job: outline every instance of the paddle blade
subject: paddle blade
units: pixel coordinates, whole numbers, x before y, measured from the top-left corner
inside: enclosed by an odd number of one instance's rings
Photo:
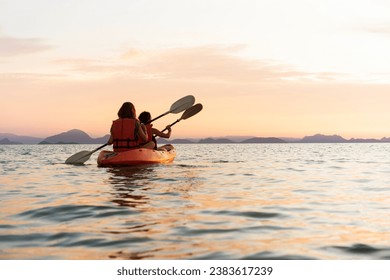
[[[198,103],[199,104],[194,105],[191,107],[185,110],[185,111],[181,117],[181,119],[187,119],[191,117],[200,112],[203,108],[202,104]]]
[[[67,164],[74,164],[79,165],[77,164],[82,164],[88,160],[93,153],[99,150],[108,145],[110,144],[108,143],[107,143],[97,148],[92,151],[82,151],[75,154],[68,158],[65,162]]]
[[[172,105],[169,111],[169,113],[175,113],[173,114],[179,113],[191,107],[195,102],[195,97],[191,95],[188,95],[178,100],[174,103]]]
[[[169,126],[172,126],[179,122],[179,121],[190,118],[191,117],[200,112],[203,108],[202,104],[199,103],[195,105],[185,110],[185,111],[182,115],[180,119],[177,120]],[[166,131],[167,129],[166,127],[162,132]]]
[[[90,157],[92,153],[93,152],[87,151],[82,151],[75,154],[68,158],[65,162],[67,164],[82,164],[87,161]]]
[[[195,101],[195,100],[194,96],[190,95],[188,95],[178,100],[174,103],[171,105],[170,110],[163,114],[147,122],[147,124],[148,124],[170,113],[175,113],[173,114],[179,113],[187,109],[193,105]]]

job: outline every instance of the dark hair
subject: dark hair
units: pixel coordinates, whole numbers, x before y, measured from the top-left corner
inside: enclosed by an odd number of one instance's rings
[[[133,104],[130,102],[124,102],[118,112],[118,117],[121,118],[131,118],[131,119],[135,118],[133,111],[135,109]]]
[[[139,115],[139,119],[141,123],[146,124],[149,120],[150,122],[151,116],[152,115],[148,112],[145,111],[143,112]]]

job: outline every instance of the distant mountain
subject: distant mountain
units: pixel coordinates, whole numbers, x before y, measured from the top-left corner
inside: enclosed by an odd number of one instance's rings
[[[242,143],[285,143],[287,142],[283,140],[278,138],[272,137],[255,137],[253,138],[247,139],[241,142]]]
[[[302,139],[301,139],[300,143],[344,143],[348,142],[347,140],[340,136],[336,135],[328,136],[330,135],[315,134],[317,135],[310,136],[306,136]]]
[[[157,137],[157,141],[158,145],[167,144],[193,144],[198,142],[190,139],[179,139],[181,138],[173,139],[169,139]]]
[[[352,138],[347,142],[354,143],[375,143],[386,142],[381,140],[375,139],[371,139],[373,138],[368,139],[364,139],[358,138],[359,139]]]
[[[353,138],[348,140],[340,136],[336,135],[327,135],[317,134],[312,136],[306,136],[302,139],[298,138],[290,138],[282,137],[284,138],[270,137],[254,137],[240,141],[235,141],[230,138],[211,138],[197,139],[166,139],[158,138],[158,142],[161,144],[171,143],[176,144],[199,143],[204,144],[214,144],[247,143],[306,143],[373,143],[390,142],[390,138],[374,139],[367,139]],[[237,140],[241,138],[235,138]]]
[[[238,143],[251,138],[255,138],[257,136],[237,136],[232,135],[228,136],[224,136],[223,138],[229,139],[233,141],[233,142],[237,142]]]
[[[2,139],[6,138],[11,142],[19,143],[24,144],[36,144],[43,140],[42,138],[26,136],[21,136],[9,133],[0,133],[0,139]]]
[[[88,134],[83,131],[76,129],[75,129],[65,132],[52,136],[46,138],[38,144],[102,144],[107,142],[109,138],[109,135],[99,138],[91,138]]]
[[[195,143],[195,142],[188,139],[175,139],[170,142],[168,140],[164,139],[167,142],[165,143],[181,144],[191,144]]]
[[[21,142],[17,142],[11,141],[7,138],[3,138],[5,139],[0,140],[0,145],[13,145],[22,144]]]
[[[204,139],[200,139],[198,142],[198,143],[203,144],[207,143],[208,144],[212,144],[216,143],[221,144],[232,143],[236,143],[229,139],[223,138],[216,138],[218,139],[212,138],[206,138]]]
[[[280,137],[279,139],[283,140],[287,143],[296,143],[301,141],[301,138],[285,137]]]

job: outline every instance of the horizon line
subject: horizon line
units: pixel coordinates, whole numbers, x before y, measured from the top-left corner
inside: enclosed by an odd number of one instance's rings
[[[353,140],[353,139],[357,140],[361,139],[368,140],[380,140],[386,138],[390,138],[390,137],[386,136],[382,136],[378,138],[374,137],[354,137],[346,138],[339,134],[331,134],[315,133],[311,135],[299,136],[266,136],[244,135],[236,135],[214,136],[209,136],[197,137],[185,136],[173,138],[173,137],[169,138],[172,140],[189,139],[199,140],[206,139],[212,139],[216,140],[221,139],[229,139],[231,140],[235,138],[240,138],[244,140],[255,138],[268,138],[289,139],[294,139],[301,140],[307,137],[321,136],[326,137],[340,137],[346,140]],[[70,130],[62,132],[48,136],[39,136],[21,135],[13,133],[4,132],[0,132],[0,135],[10,135],[18,137],[22,137],[35,138],[44,140],[44,139],[66,133],[77,130],[86,134],[93,139],[103,138],[110,134],[106,134],[102,136],[93,137],[82,129],[70,129]],[[3,136],[1,140],[7,138]]]

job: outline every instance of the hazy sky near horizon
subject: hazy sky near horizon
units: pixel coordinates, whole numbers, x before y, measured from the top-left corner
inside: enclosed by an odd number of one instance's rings
[[[81,129],[96,137],[106,134],[121,104],[126,101],[134,102],[138,113],[146,109],[155,116],[166,112],[174,101],[190,93],[205,107],[201,113],[173,127],[173,138],[238,135],[249,136],[277,136],[300,137],[317,133],[341,135],[345,137],[390,137],[390,54],[390,2],[386,0],[235,0],[172,0],[164,1],[152,0],[134,1],[112,0],[55,1],[47,0],[0,0],[0,132],[36,136],[47,136],[76,128]],[[170,114],[154,124],[161,129],[181,116]]]

